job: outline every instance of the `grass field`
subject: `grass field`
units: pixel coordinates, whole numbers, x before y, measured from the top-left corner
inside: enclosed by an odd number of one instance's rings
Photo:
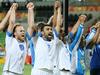
[[[31,65],[25,65],[24,74],[25,75],[31,75]],[[3,64],[2,66],[0,63],[0,75],[2,75]],[[88,70],[86,74],[86,75],[90,75]]]
[[[24,75],[31,75],[31,65],[25,65]],[[3,64],[2,66],[0,63],[0,75],[2,75]]]

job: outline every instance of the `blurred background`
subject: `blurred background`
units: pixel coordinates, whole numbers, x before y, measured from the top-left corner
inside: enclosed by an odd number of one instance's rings
[[[64,20],[63,24],[65,29],[65,33],[67,34],[68,32],[76,22],[78,18],[79,15],[83,14],[87,15],[87,20],[85,24],[85,32],[88,32],[91,25],[95,24],[95,22],[97,22],[100,18],[100,0],[60,0],[62,3],[62,12]],[[18,12],[17,10],[16,17],[16,22],[18,22],[22,24],[25,28],[26,29],[28,25],[27,24],[27,11],[26,7],[27,3],[31,1],[32,2],[34,2],[35,6],[35,21],[36,23],[40,21],[45,21],[46,23],[53,14],[53,7],[55,0],[0,0],[0,22],[1,22],[3,18],[4,18],[6,14],[9,9],[9,8],[13,2],[17,2],[19,5]],[[4,49],[5,43],[4,44],[5,40],[5,34],[4,32],[0,32],[0,75],[1,75],[2,71],[2,69],[5,58],[4,59],[5,53],[5,47]],[[25,74],[23,75],[30,75],[31,71],[31,65],[26,65],[25,68]],[[29,60],[27,58],[26,64],[31,64],[30,57]],[[89,75],[88,73],[87,75]]]

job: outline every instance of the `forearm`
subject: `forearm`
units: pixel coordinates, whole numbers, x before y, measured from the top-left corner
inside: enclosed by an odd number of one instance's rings
[[[86,16],[84,15],[80,15],[78,20],[72,29],[73,30],[71,31],[74,35],[76,33],[79,25],[82,24],[84,25],[85,19],[86,21]]]
[[[47,23],[47,24],[51,24],[53,19],[53,16],[51,16]]]
[[[52,18],[53,27],[55,27],[57,22],[57,13],[58,12],[54,11],[53,20]]]
[[[78,30],[73,41],[70,45],[70,50],[72,51],[74,47],[77,43],[81,36],[83,32],[83,25],[80,24],[79,28],[78,26]]]
[[[80,24],[80,21],[77,21],[75,25],[73,27],[71,31],[71,33],[75,34],[77,31]]]
[[[27,31],[32,38],[32,35],[35,30],[34,17],[34,8],[33,3],[29,3],[27,6],[28,10],[28,26],[29,24]]]
[[[59,7],[58,10],[57,19],[56,30],[59,34],[61,27],[62,16],[61,13],[61,7]]]
[[[15,22],[15,9],[13,9],[10,16],[9,21],[9,23],[8,30],[6,31],[13,32],[13,30]]]
[[[32,11],[35,11],[31,8],[32,9],[28,9],[28,23],[29,27],[33,27],[34,23],[34,12]]]
[[[100,28],[98,28],[96,33],[92,40],[93,43],[96,43],[99,37],[100,32]]]
[[[7,22],[9,18],[11,13],[11,9],[10,9],[7,14],[1,22],[0,25],[0,30],[1,30],[5,29],[6,25]]]

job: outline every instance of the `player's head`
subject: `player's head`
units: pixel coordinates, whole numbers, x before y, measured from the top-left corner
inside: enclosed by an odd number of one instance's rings
[[[22,42],[25,40],[25,32],[24,27],[20,24],[16,24],[13,30],[13,37],[14,37],[18,40]]]
[[[46,23],[40,23],[43,25],[41,27],[42,37],[49,41],[51,41],[51,40],[53,37],[52,29],[52,25],[50,25]]]

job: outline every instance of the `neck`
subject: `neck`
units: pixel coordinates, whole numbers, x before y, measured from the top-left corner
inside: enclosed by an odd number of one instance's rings
[[[21,43],[25,41],[23,40],[21,40],[17,38],[15,38],[17,41]]]
[[[52,40],[44,37],[42,38],[46,41],[50,41]]]

